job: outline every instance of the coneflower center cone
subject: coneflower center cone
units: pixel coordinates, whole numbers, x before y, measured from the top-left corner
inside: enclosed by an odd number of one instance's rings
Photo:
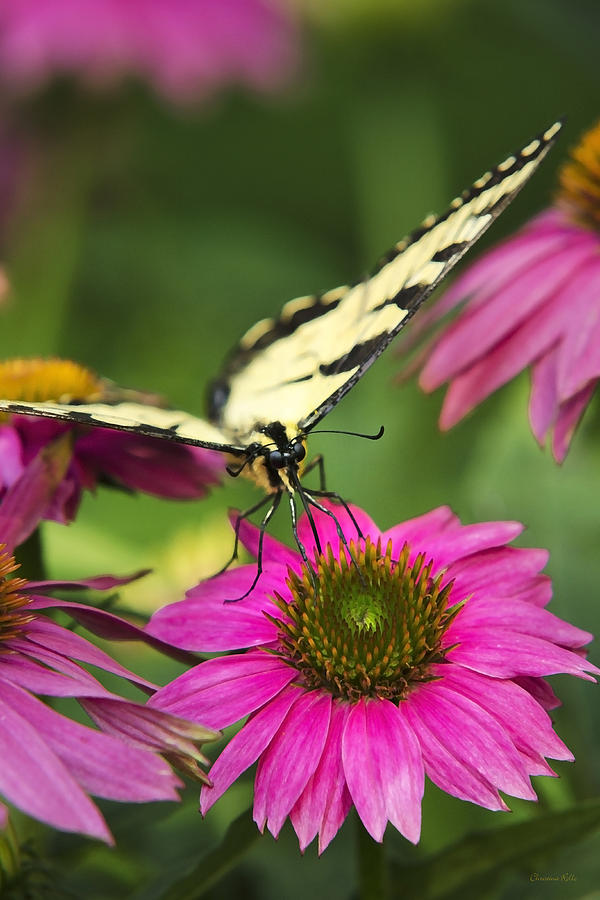
[[[460,609],[460,604],[448,605],[453,582],[441,587],[443,576],[431,577],[433,561],[425,562],[425,554],[420,554],[410,563],[410,548],[405,544],[397,560],[392,559],[392,542],[388,542],[384,553],[380,539],[376,545],[367,537],[363,550],[352,541],[349,546],[353,561],[349,561],[342,546],[337,560],[329,546],[325,554],[316,555],[313,574],[304,565],[300,575],[290,570],[287,581],[291,594],[291,601],[276,593],[274,601],[284,616],[268,616],[278,629],[280,645],[276,652],[299,671],[306,687],[324,689],[339,697],[354,701],[366,696],[384,698],[398,702],[407,696],[412,686],[431,679],[430,666],[443,661],[445,652],[441,647],[441,638]]]
[[[19,567],[12,556],[2,549],[4,545],[0,545],[0,653],[3,649],[3,643],[18,636],[24,626],[35,617],[28,613],[23,609],[30,603],[29,598],[22,593],[28,582],[24,579],[12,575]]]

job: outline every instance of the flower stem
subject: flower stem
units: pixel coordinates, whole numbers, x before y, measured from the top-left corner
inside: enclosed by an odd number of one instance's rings
[[[385,862],[384,845],[373,840],[360,821],[357,825],[358,877],[358,895],[361,900],[385,900],[389,895],[389,887]]]

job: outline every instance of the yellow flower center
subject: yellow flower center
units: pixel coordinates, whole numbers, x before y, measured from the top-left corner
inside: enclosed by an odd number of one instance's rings
[[[580,142],[571,153],[572,159],[563,166],[559,177],[561,190],[558,195],[558,202],[577,223],[600,232],[600,121],[593,128],[586,132]]]
[[[0,395],[3,399],[15,401],[42,402],[48,401],[66,403],[77,401],[93,402],[102,398],[105,388],[105,383],[89,370],[70,360],[30,358],[15,358],[0,363]]]
[[[4,545],[0,543],[0,650],[2,647],[2,643],[17,636],[25,625],[35,617],[23,611],[23,607],[27,605],[29,600],[22,592],[27,583],[25,579],[11,576],[20,567],[10,555],[3,549]]]
[[[406,696],[412,686],[431,679],[430,667],[444,660],[441,638],[460,609],[460,603],[447,608],[452,582],[441,588],[442,575],[432,579],[432,560],[425,566],[425,555],[421,554],[409,565],[409,547],[405,545],[397,561],[393,560],[391,540],[383,553],[380,539],[376,545],[367,537],[363,551],[351,541],[350,548],[356,564],[348,562],[342,547],[337,561],[329,546],[326,554],[316,557],[314,574],[304,566],[300,576],[290,570],[287,583],[293,596],[290,603],[277,593],[275,603],[284,615],[268,617],[278,627],[280,642],[279,655],[300,671],[307,687],[325,689],[337,696],[356,701],[363,696],[382,697],[398,702]]]

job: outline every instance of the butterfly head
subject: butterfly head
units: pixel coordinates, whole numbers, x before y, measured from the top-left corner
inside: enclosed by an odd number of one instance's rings
[[[306,453],[305,435],[299,432],[296,426],[284,425],[280,422],[273,422],[266,425],[261,425],[256,428],[248,447],[246,460],[243,466],[236,471],[230,469],[230,474],[244,474],[269,493],[276,493],[284,490],[293,491],[293,484],[301,474]]]

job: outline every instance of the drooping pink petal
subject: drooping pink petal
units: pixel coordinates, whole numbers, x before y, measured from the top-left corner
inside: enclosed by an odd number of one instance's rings
[[[298,837],[301,853],[305,850],[317,834],[319,834],[319,855],[324,851],[343,823],[352,804],[352,800],[348,791],[342,763],[342,736],[350,710],[350,704],[343,702],[333,702],[331,709],[331,714],[325,746],[317,767],[290,813],[290,819]]]
[[[6,702],[30,723],[34,723],[38,733],[42,735],[47,746],[67,768],[69,773],[86,792],[110,799],[131,802],[146,802],[154,800],[178,800],[175,788],[182,784],[172,772],[168,764],[158,755],[133,747],[109,735],[98,732],[73,721],[58,713],[20,689],[5,686],[1,698]],[[21,778],[27,779],[30,773],[23,772]]]
[[[558,345],[555,345],[532,364],[531,373],[531,389],[529,405],[529,420],[532,431],[539,444],[543,446],[548,432],[553,426],[556,420],[558,410],[557,373]]]
[[[450,689],[443,683],[439,682],[434,685],[430,684],[424,685],[410,697],[411,706],[418,714],[429,730],[466,770],[480,773],[492,786],[513,796],[531,800],[535,798],[522,758],[505,731],[489,713],[459,692]]]
[[[420,805],[424,784],[424,772],[420,749],[415,734],[394,705],[384,700],[366,701],[362,699],[352,707],[343,735],[342,750],[344,771],[352,800],[365,827],[374,840],[381,842],[388,819],[414,844],[418,841],[420,833]],[[364,754],[363,747],[370,747],[370,753]]]
[[[99,811],[41,736],[36,717],[31,720],[25,719],[0,697],[0,754],[2,761],[0,768],[0,793],[16,806],[28,814],[52,826],[68,831],[78,831],[112,844],[112,837]]]
[[[586,672],[599,673],[597,668],[574,652],[556,646],[548,641],[527,635],[519,634],[510,629],[486,628],[465,628],[456,633],[461,643],[453,649],[449,650],[447,658],[453,662],[487,675],[500,678],[513,678],[517,676],[527,676],[542,677],[561,672],[571,674],[586,680],[593,681],[592,675]],[[443,639],[449,644],[453,642],[450,637],[455,632],[451,627]]]
[[[273,739],[294,702],[303,696],[304,691],[300,687],[289,685],[270,702],[250,718],[242,730],[235,735],[214,763],[210,771],[212,787],[204,786],[201,791],[200,806],[201,814],[205,815],[210,808],[240,775],[257,760]]]
[[[250,651],[244,654],[210,660],[186,672],[149,698],[148,705],[200,723],[211,728],[222,729],[255,711],[275,697],[297,676],[295,669],[286,665],[277,657],[262,651]]]
[[[596,253],[596,247],[577,242],[572,246],[558,252],[550,259],[545,258],[523,271],[492,295],[488,302],[479,304],[475,310],[458,318],[445,332],[438,342],[422,370],[419,383],[428,393],[473,366],[475,362],[487,356],[517,330],[521,331],[529,320],[556,296],[562,285],[579,267],[583,267]]]
[[[540,705],[545,710],[549,711],[561,706],[561,702],[545,679],[526,676],[518,676],[511,680],[519,685],[531,695]]]
[[[465,761],[460,753],[455,755],[451,746],[437,733],[432,732],[428,726],[427,717],[421,716],[418,706],[409,699],[404,708],[405,717],[418,737],[423,757],[425,771],[430,780],[442,790],[449,794],[491,810],[509,810],[507,806],[500,796],[497,789],[483,773]]]
[[[461,640],[463,629],[467,629],[471,635],[473,630],[480,627],[491,629],[496,628],[506,628],[522,634],[528,634],[571,649],[576,649],[584,646],[592,640],[592,635],[562,620],[545,609],[533,607],[529,603],[513,598],[503,598],[502,602],[497,602],[494,589],[490,588],[487,598],[471,599],[462,609],[452,628],[452,641]]]
[[[44,515],[67,469],[72,453],[72,444],[69,435],[57,439],[42,449],[5,493],[0,509],[0,539],[6,546],[7,552],[11,553],[17,545],[23,543],[35,529]]]
[[[565,403],[561,405],[556,422],[552,445],[553,454],[557,462],[562,462],[566,455],[575,430],[595,390],[597,382],[594,381]]]
[[[570,320],[558,350],[557,371],[557,382],[559,398],[563,402],[569,399],[587,386],[591,380],[597,380],[600,375],[600,273],[600,261],[596,256],[593,266],[587,268],[572,289],[579,291],[579,302],[576,307],[566,296],[565,301],[570,308]]]
[[[570,761],[574,759],[573,755],[554,732],[551,720],[547,713],[527,690],[511,680],[494,679],[451,664],[447,664],[434,667],[434,672],[444,679],[445,683],[485,709],[501,724],[518,750],[532,757],[538,756]]]
[[[82,668],[56,654],[45,653],[38,659],[28,658],[25,652],[19,652],[19,645],[13,646],[8,641],[6,647],[8,651],[0,667],[0,682],[9,682],[36,694],[55,697],[102,696],[108,694],[108,690]],[[61,671],[53,671],[49,666],[60,667]],[[21,643],[24,651],[28,649],[26,642]],[[68,674],[64,673],[68,668]]]
[[[277,837],[285,820],[316,769],[325,746],[331,713],[332,699],[330,694],[318,691],[303,693],[290,708],[281,726],[260,759],[255,780],[254,819],[261,833],[266,825],[273,836]]]
[[[248,596],[235,602],[225,603],[226,599],[233,600],[242,596],[256,578],[256,565],[246,565],[203,582],[188,593],[186,599],[158,610],[145,628],[150,634],[166,642],[188,650],[212,652],[245,648],[271,642],[276,634],[274,626],[264,617],[263,610],[273,611],[273,605],[269,597],[276,591],[281,592],[285,590],[285,578],[281,568],[274,567],[262,574],[254,591]]]
[[[28,625],[27,634],[28,643],[33,649],[36,645],[56,653],[61,653],[64,657],[74,659],[97,666],[106,671],[127,679],[136,685],[147,689],[154,690],[154,684],[135,674],[118,663],[106,653],[79,635],[43,617],[38,617]]]

